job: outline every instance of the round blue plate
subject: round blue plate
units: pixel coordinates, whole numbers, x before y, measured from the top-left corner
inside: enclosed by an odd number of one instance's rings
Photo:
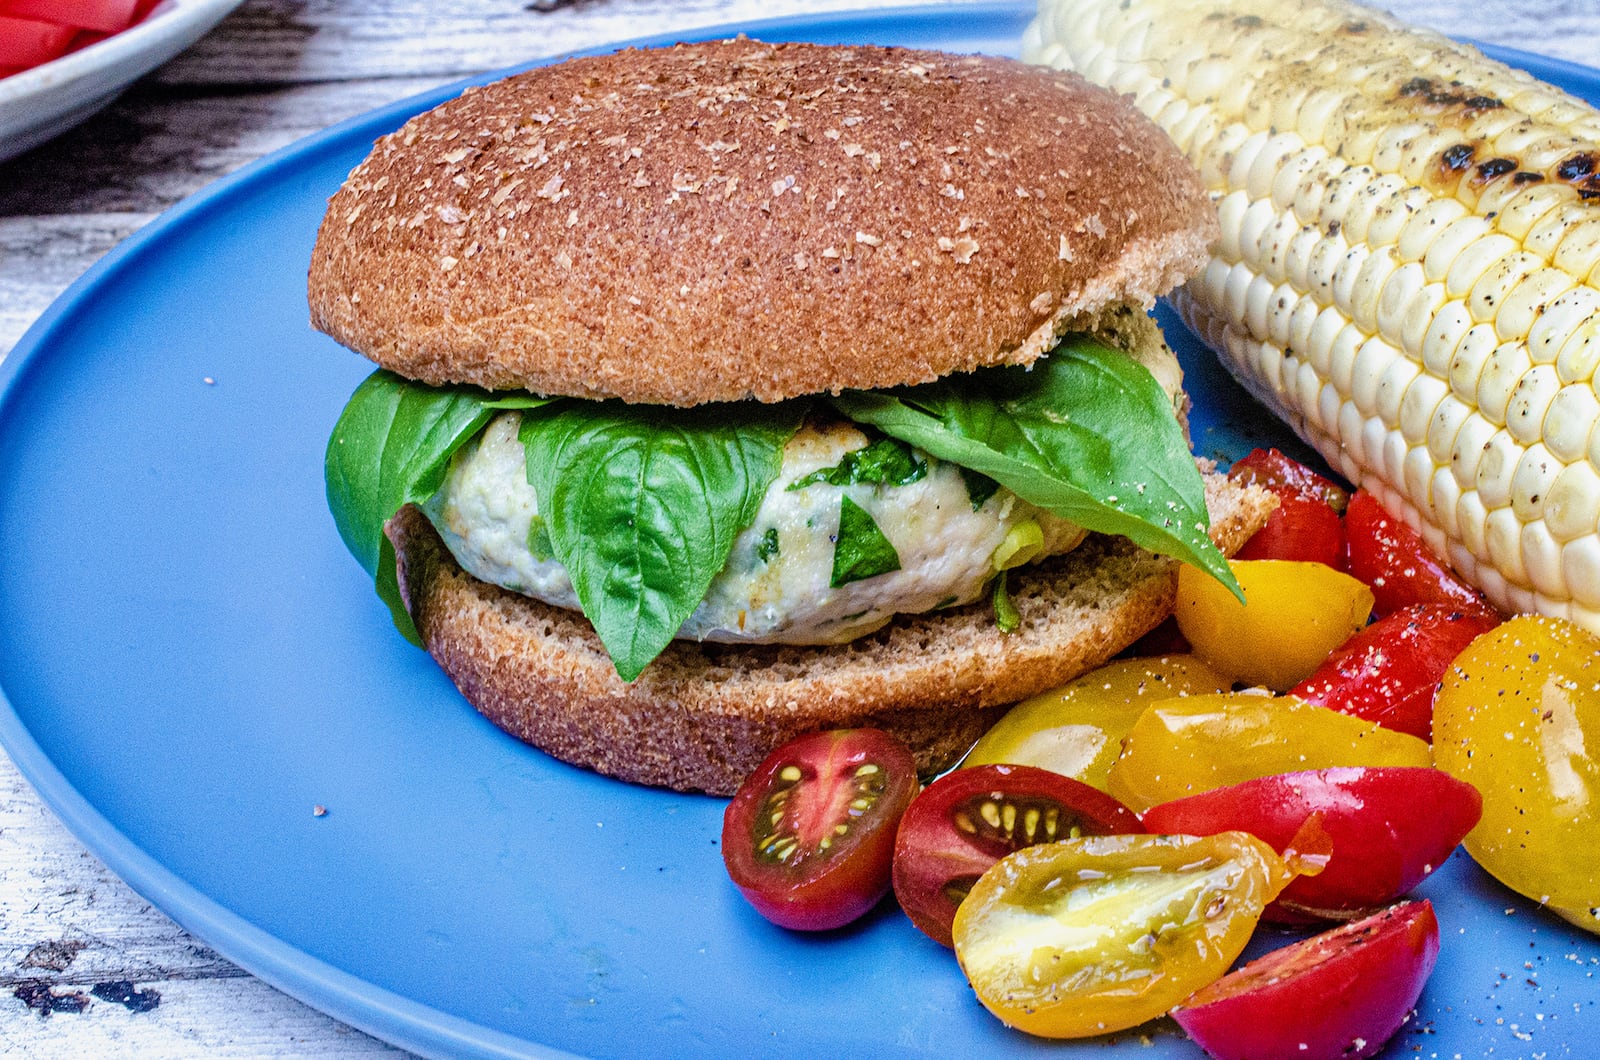
[[[309,1004],[392,1042],[427,1054],[633,1056],[1102,1054],[1107,1042],[1057,1046],[1010,1033],[977,1006],[950,954],[918,934],[888,902],[859,926],[820,939],[788,934],[760,920],[726,882],[717,849],[722,801],[628,786],[560,765],[481,721],[430,661],[395,634],[369,580],[343,548],[323,504],[323,442],[368,363],[308,329],[303,278],[324,201],[378,135],[457,91],[457,85],[347,123],[250,167],[184,203],[109,254],[46,313],[0,369],[0,741],[66,824],[134,888],[227,957]],[[1578,1057],[1600,1038],[1594,978],[1600,944],[1510,895],[1459,856],[1425,886],[1445,929],[1441,964],[1393,1054]],[[1013,53],[1029,10],[1013,4],[822,17],[742,27],[770,39],[889,43]],[[1293,442],[1198,350],[1187,346],[1200,449],[1227,457],[1258,441]],[[1591,98],[1600,98],[1600,74],[1519,54],[1510,59]],[[1129,1034],[1112,1047],[1146,1057],[1195,1055],[1171,1026],[1155,1025],[1152,1046]]]

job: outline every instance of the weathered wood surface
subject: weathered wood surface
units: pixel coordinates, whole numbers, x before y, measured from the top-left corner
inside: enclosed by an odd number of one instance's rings
[[[867,7],[861,0],[283,0],[251,0],[196,47],[146,80],[88,125],[0,168],[0,358],[63,289],[103,254],[171,204],[239,166],[333,122],[473,73],[623,39],[779,15]],[[4,756],[0,754],[0,1058],[97,1056],[366,1056],[395,1051],[270,989],[200,944],[115,878],[57,822]],[[1388,6],[1408,19],[1452,33],[1582,62],[1600,61],[1600,6],[1593,0],[1506,0],[1490,5],[1447,0],[1391,0]],[[960,0],[945,0],[958,18]]]

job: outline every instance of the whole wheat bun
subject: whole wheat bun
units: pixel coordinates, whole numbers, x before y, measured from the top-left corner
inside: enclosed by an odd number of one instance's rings
[[[1002,633],[983,604],[921,616],[902,616],[885,629],[841,647],[733,646],[674,641],[633,683],[624,683],[584,617],[480,581],[461,571],[424,515],[408,505],[385,528],[396,549],[401,592],[429,651],[470,702],[499,727],[562,760],[633,782],[729,795],[772,749],[803,732],[872,725],[905,739],[925,773],[952,765],[1011,703],[1064,683],[1111,658],[1169,614],[1175,601],[1176,563],[1137,549],[1123,539],[1093,535],[1079,548],[1053,561],[1012,572],[1011,594],[1022,621],[1015,633]],[[1213,473],[1206,480],[1212,539],[1230,555],[1263,523],[1276,503],[1263,488],[1238,486]]]
[[[763,43],[741,39],[575,59],[470,90],[384,137],[331,200],[311,261],[309,289],[314,325],[383,366],[418,381],[682,406],[749,398],[770,402],[809,394],[917,383],[982,366],[1032,362],[1062,334],[1121,302],[1147,304],[1202,266],[1217,225],[1197,176],[1169,140],[1128,102],[1073,75],[999,59],[896,49]]]

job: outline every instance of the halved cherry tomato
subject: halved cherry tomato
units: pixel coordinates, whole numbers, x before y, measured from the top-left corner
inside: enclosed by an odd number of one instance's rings
[[[1371,590],[1354,578],[1321,564],[1270,560],[1234,561],[1230,564],[1247,600],[1243,605],[1217,581],[1188,564],[1179,568],[1175,618],[1195,653],[1217,669],[1244,682],[1284,691],[1309,676],[1329,653],[1365,624],[1374,600]]]
[[[1164,700],[1149,707],[1136,723],[1108,777],[1108,791],[1136,810],[1267,775],[1344,766],[1431,766],[1431,751],[1425,742],[1354,717],[1286,697],[1233,693]]]
[[[1349,498],[1347,491],[1329,479],[1274,448],[1258,448],[1234,463],[1227,474],[1230,479],[1304,497],[1324,503],[1338,513],[1345,512]]]
[[[1157,1016],[1221,974],[1245,946],[1263,909],[1304,866],[1285,862],[1263,842],[1243,832],[1231,832],[1209,837],[1128,835],[1088,837],[1028,847],[1000,860],[982,876],[956,914],[953,931],[957,956],[981,1003],[1004,1022],[1032,1034],[1060,1038],[1100,1035],[1133,1026]]]
[[[1435,706],[1435,754],[1439,767],[1478,787],[1485,797],[1483,818],[1464,843],[1477,862],[1509,887],[1546,905],[1585,929],[1600,932],[1600,684],[1600,639],[1565,620],[1519,615],[1474,641],[1456,660],[1443,681]]]
[[[730,877],[753,907],[775,924],[802,930],[823,930],[841,926],[859,917],[879,901],[889,888],[896,826],[919,786],[911,753],[898,739],[878,729],[833,730],[802,736],[775,750],[746,780],[725,810],[721,850]]]
[[[1253,1060],[1294,1057],[1309,1060],[1352,1060],[1376,1055],[1406,1020],[1437,960],[1440,940],[1437,921],[1429,901],[1409,902],[1267,954],[1193,994],[1170,1014],[1193,1040],[1217,1060]]]
[[[1500,616],[1482,595],[1429,550],[1418,534],[1386,512],[1372,494],[1362,490],[1352,497],[1345,516],[1349,572],[1371,587],[1375,596],[1374,611],[1381,616],[1415,603],[1440,603],[1459,610],[1485,613],[1497,620]]]
[[[1425,740],[1430,740],[1434,696],[1440,681],[1452,661],[1476,637],[1499,623],[1497,615],[1440,604],[1414,604],[1393,612],[1354,635],[1330,655],[1312,675],[1289,691],[1303,700],[1366,719]]]
[[[1124,739],[1145,708],[1154,701],[1181,695],[1227,691],[1233,682],[1191,654],[1117,660],[1052,691],[1042,693],[1015,706],[979,739],[964,761],[964,766],[1003,762],[1036,766],[1069,776],[1102,790]]]
[[[1332,855],[1322,874],[1295,879],[1267,912],[1266,919],[1300,924],[1309,919],[1346,919],[1383,907],[1410,891],[1445,860],[1479,819],[1483,803],[1476,789],[1437,769],[1418,767],[1356,767],[1297,772],[1259,778],[1153,807],[1142,816],[1145,827],[1152,832],[1202,835],[1231,830],[1248,831],[1282,852],[1313,816],[1331,841]]]
[[[901,819],[896,841],[892,885],[903,910],[920,930],[945,946],[952,946],[951,925],[958,907],[980,875],[1000,858],[1026,846],[1078,836],[1144,832],[1138,817],[1111,796],[1070,778],[1026,765],[991,764],[948,772],[916,797]]]

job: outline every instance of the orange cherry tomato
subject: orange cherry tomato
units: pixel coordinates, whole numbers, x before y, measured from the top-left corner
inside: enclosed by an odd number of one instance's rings
[[[1040,694],[1015,706],[981,737],[962,766],[996,763],[1024,764],[1049,769],[1105,791],[1109,770],[1120,753],[1122,742],[1144,709],[1154,701],[1184,695],[1221,692],[1230,688],[1233,681],[1191,654],[1116,660],[1057,689]]]
[[[1439,767],[1481,790],[1484,815],[1463,843],[1478,863],[1512,889],[1545,904],[1587,930],[1600,932],[1600,728],[1600,639],[1563,620],[1519,615],[1473,641],[1448,670],[1434,704],[1434,748]]]
[[[1220,787],[1275,774],[1348,766],[1428,766],[1433,764],[1428,744],[1415,737],[1380,727],[1374,723],[1293,698],[1247,693],[1233,693],[1169,699],[1148,708],[1133,728],[1108,778],[1108,792],[1137,810]]]
[[[1247,599],[1243,605],[1216,580],[1191,567],[1180,567],[1175,615],[1180,629],[1196,654],[1217,669],[1246,683],[1284,691],[1308,677],[1333,650],[1365,624],[1373,606],[1373,591],[1360,581],[1321,563],[1274,560],[1234,560],[1230,565]]]

